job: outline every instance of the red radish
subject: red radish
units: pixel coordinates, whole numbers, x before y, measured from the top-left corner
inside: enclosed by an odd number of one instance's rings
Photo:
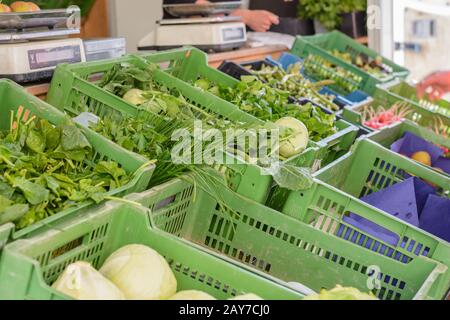
[[[363,111],[363,122],[366,126],[376,130],[381,129],[386,126],[388,126],[401,121],[412,111],[407,108],[407,106],[405,103],[400,103],[394,105],[385,111],[382,107],[375,109],[370,107]]]

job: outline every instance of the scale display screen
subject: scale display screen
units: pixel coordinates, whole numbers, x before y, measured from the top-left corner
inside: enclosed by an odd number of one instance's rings
[[[245,33],[244,28],[240,27],[235,27],[231,28],[227,27],[229,28],[223,28],[222,30],[222,34],[223,40],[224,42],[240,40],[244,39],[245,35]]]
[[[54,67],[61,63],[74,63],[82,61],[81,56],[81,50],[79,46],[63,46],[65,47],[48,48],[44,49],[28,50],[28,56],[30,68],[32,70]]]

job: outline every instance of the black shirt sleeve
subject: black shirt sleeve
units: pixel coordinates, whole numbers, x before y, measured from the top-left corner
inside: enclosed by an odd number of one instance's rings
[[[266,10],[271,12],[281,17],[297,18],[298,14],[298,10],[299,0],[250,0],[250,10]]]

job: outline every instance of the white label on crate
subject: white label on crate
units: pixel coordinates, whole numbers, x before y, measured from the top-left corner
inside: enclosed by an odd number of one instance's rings
[[[97,124],[100,120],[100,118],[93,114],[88,112],[84,112],[72,119],[75,121],[75,122],[87,128],[88,128],[90,124]]]

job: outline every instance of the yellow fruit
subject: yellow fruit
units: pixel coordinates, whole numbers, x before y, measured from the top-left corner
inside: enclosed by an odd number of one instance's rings
[[[4,4],[0,4],[0,13],[7,13],[11,12],[11,8],[8,6]]]
[[[17,1],[11,4],[11,8],[13,12],[30,12],[39,11],[40,9],[37,5],[31,2],[19,1]]]
[[[421,151],[414,153],[411,158],[412,159],[418,162],[428,166],[431,166],[431,158],[430,154],[424,151]]]

